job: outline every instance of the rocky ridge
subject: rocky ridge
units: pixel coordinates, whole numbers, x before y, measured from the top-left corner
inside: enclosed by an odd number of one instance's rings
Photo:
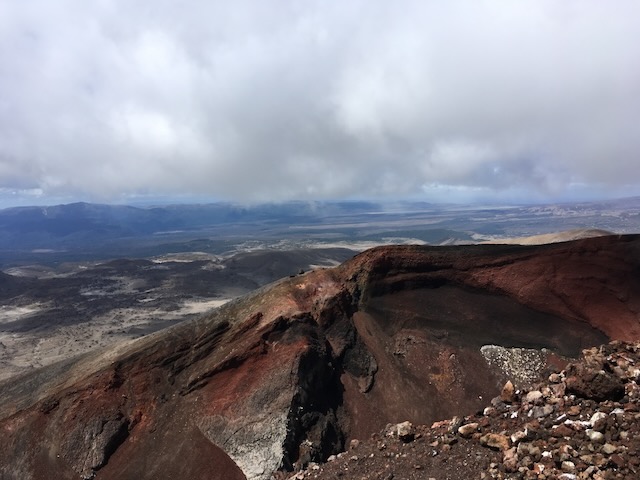
[[[531,379],[564,365],[582,349],[615,339],[632,341],[640,338],[640,236],[612,236],[546,246],[386,247],[366,251],[340,266],[288,278],[229,303],[207,315],[114,349],[100,350],[0,384],[0,478],[25,480],[56,479],[267,479],[326,460],[354,442],[403,419],[417,425],[481,410],[509,378],[513,380],[514,398],[494,406],[495,421],[519,422],[525,412],[509,417],[523,405],[521,391],[530,388]],[[555,413],[556,404],[546,404],[548,392],[541,390],[541,397],[527,400],[542,424]],[[467,424],[478,423],[478,431],[448,447],[467,444],[485,453],[486,448],[473,438],[494,418],[489,414],[466,419]],[[487,439],[487,444],[512,449],[510,436]],[[536,367],[535,371],[501,368],[519,364]],[[606,384],[599,376],[584,385]],[[497,474],[504,459],[496,452]],[[425,433],[406,448],[419,445]],[[389,454],[394,447],[392,441],[384,449]],[[449,438],[460,438],[455,429]]]
[[[613,342],[605,345],[584,350],[582,358],[529,389],[517,390],[509,380],[487,407],[477,413],[436,422],[431,425],[413,425],[409,422],[391,425],[363,441],[352,439],[348,451],[332,456],[326,464],[312,464],[305,470],[284,478],[295,479],[426,479],[449,480],[464,478],[495,479],[534,479],[583,480],[636,479],[640,474],[640,343]]]

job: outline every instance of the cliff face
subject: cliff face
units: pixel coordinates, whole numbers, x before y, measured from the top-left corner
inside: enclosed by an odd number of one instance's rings
[[[342,450],[349,437],[362,438],[400,420],[425,423],[478,409],[499,392],[505,378],[515,379],[524,385],[537,379],[549,365],[560,365],[583,348],[613,339],[640,339],[640,236],[594,238],[563,244],[527,247],[491,245],[460,247],[382,247],[364,252],[341,266],[286,279],[233,302],[204,317],[126,344],[48,367],[0,385],[0,479],[41,479],[116,478],[267,479],[277,469],[292,469]]]

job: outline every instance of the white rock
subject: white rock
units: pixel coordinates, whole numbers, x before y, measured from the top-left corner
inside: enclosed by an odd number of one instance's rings
[[[597,412],[593,414],[589,421],[589,422],[592,426],[598,421],[602,419],[606,419],[608,415],[602,412]]]
[[[518,431],[511,435],[510,439],[511,437],[512,444],[516,444],[527,437],[527,429],[523,430],[525,431]]]
[[[534,403],[541,399],[543,396],[542,392],[538,390],[534,390],[527,393],[525,400],[529,403]]]
[[[461,436],[466,438],[470,437],[473,433],[477,432],[479,424],[474,422],[467,424],[463,425],[458,428],[458,432]]]
[[[590,440],[595,443],[603,443],[604,441],[604,436],[601,432],[595,431],[591,429],[587,429],[586,432],[587,435]]]
[[[402,440],[407,441],[412,440],[415,434],[415,430],[413,424],[408,421],[400,423],[395,426],[397,436]]]
[[[577,476],[575,474],[569,473],[562,473],[558,478],[558,480],[577,480]]]
[[[561,415],[557,417],[554,421],[554,423],[558,424],[564,421],[567,417],[567,415],[565,414],[561,414]]]

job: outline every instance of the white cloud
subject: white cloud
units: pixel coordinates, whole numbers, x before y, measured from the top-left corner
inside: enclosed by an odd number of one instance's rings
[[[462,1],[346,1],[336,5],[318,1],[165,2],[108,0],[96,2],[34,0],[0,3],[0,187],[8,189],[40,188],[44,195],[68,195],[105,200],[140,194],[194,194],[238,200],[420,195],[423,189],[496,193],[519,190],[525,195],[564,196],[577,184],[595,191],[640,188],[640,118],[640,9],[635,1]]]

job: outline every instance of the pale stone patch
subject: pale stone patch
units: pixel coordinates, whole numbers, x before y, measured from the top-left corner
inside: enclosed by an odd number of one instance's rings
[[[527,384],[540,378],[542,372],[546,365],[546,356],[545,349],[508,348],[496,345],[485,345],[481,347],[480,351],[488,365],[498,369],[515,383],[519,385]]]

